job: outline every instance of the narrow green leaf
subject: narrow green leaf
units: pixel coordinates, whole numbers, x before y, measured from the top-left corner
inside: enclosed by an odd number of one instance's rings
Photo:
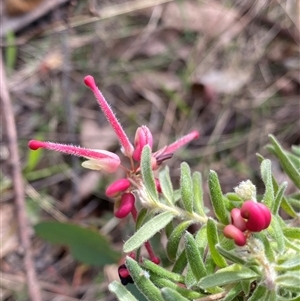
[[[120,254],[112,249],[108,241],[98,232],[70,223],[62,223],[54,221],[41,222],[35,226],[35,230],[36,234],[51,243],[64,245],[69,247],[72,254],[75,259],[88,265],[102,266],[111,263],[115,263],[120,258]]]
[[[190,299],[195,299],[199,298],[203,296],[201,293],[179,286],[173,282],[167,279],[159,277],[160,276],[155,275],[151,275],[151,279],[152,281],[157,287],[162,288],[168,287],[176,291],[182,295],[184,297]],[[153,301],[155,300],[154,298]]]
[[[159,179],[162,192],[169,204],[174,204],[174,193],[172,184],[169,172],[169,168],[166,166],[159,174]]]
[[[190,221],[185,221],[176,226],[175,228],[171,234],[167,243],[167,245],[166,249],[168,258],[172,261],[175,261],[179,244],[180,240],[183,235],[184,231],[194,222]]]
[[[239,283],[233,287],[227,294],[225,298],[224,297],[223,301],[230,301],[235,300],[235,297],[239,295],[242,291],[242,287],[240,283]]]
[[[138,248],[139,247],[167,225],[174,217],[175,216],[171,213],[166,211],[157,215],[146,223],[130,238],[126,241],[123,247],[123,252],[128,253]]]
[[[287,201],[287,199],[283,196],[281,204],[282,209],[289,215],[294,218],[298,217],[297,216],[297,213],[293,208]],[[276,193],[278,192],[279,186],[276,180],[272,174],[272,180],[274,191],[274,193]],[[257,155],[259,161],[261,162],[265,159],[259,154],[256,154],[256,157]]]
[[[193,211],[193,186],[190,168],[186,162],[182,162],[184,163],[181,163],[181,174],[180,181],[181,197],[183,205],[186,211],[190,212],[191,214]]]
[[[185,237],[185,249],[189,265],[197,281],[198,281],[203,277],[207,275],[206,269],[199,251],[195,241],[192,235],[188,232],[186,232]]]
[[[277,215],[279,211],[283,198],[283,196],[288,184],[286,183],[288,182],[283,182],[278,188],[278,190],[276,194],[275,199],[272,205],[272,213],[275,215]]]
[[[163,277],[170,280],[175,282],[179,282],[184,283],[184,276],[181,275],[173,272],[171,272],[160,266],[147,259],[143,259],[143,267],[161,277]]]
[[[234,263],[240,264],[241,265],[245,265],[246,263],[247,262],[234,252],[225,250],[224,248],[219,245],[216,245],[216,249],[218,250],[220,254],[228,260]]]
[[[152,201],[157,202],[159,201],[158,197],[158,193],[157,191],[153,173],[151,163],[151,150],[150,148],[147,144],[143,149],[141,159],[141,171],[143,179],[143,182]]]
[[[264,233],[257,233],[256,232],[255,237],[258,237],[261,242],[263,243],[264,249],[265,254],[269,262],[274,262],[275,260],[275,256],[273,248],[266,234]]]
[[[115,294],[119,301],[138,301],[126,288],[125,286],[116,281],[111,282],[108,287],[109,291]]]
[[[162,288],[161,293],[162,291],[162,295],[165,301],[188,301],[190,300],[184,297],[180,294],[174,290],[170,288],[166,287],[167,288]]]
[[[205,261],[205,265],[207,273],[207,275],[212,274],[213,274],[216,269],[216,265],[210,253],[209,252],[206,256]]]
[[[261,284],[257,286],[253,292],[251,296],[248,300],[249,301],[265,300],[264,298],[267,293],[267,289],[265,285]]]
[[[207,232],[206,225],[203,225],[198,231],[195,236],[195,241],[199,251],[202,258],[204,258],[204,253],[206,248],[208,244],[207,236]]]
[[[185,282],[184,280],[185,286],[189,289],[190,289],[196,285],[197,283],[197,281],[193,272],[189,264],[188,263],[185,277]]]
[[[200,172],[194,172],[192,177],[193,185],[193,190],[194,204],[194,208],[195,212],[204,217],[206,216],[205,211],[205,209],[203,199],[202,177],[202,176]]]
[[[177,258],[173,265],[172,272],[180,274],[182,273],[187,265],[187,259],[185,250],[183,250]]]
[[[299,254],[295,254],[297,255],[290,258],[282,263],[280,265],[276,266],[276,270],[280,271],[295,270],[299,270],[300,268],[300,259]]]
[[[149,213],[147,209],[146,208],[142,208],[144,209],[141,209],[139,213],[138,214],[138,215],[135,227],[136,227],[136,230],[140,228],[144,223],[147,218],[147,214]]]
[[[261,166],[261,173],[262,179],[265,185],[265,192],[263,197],[264,203],[266,206],[270,208],[272,206],[274,199],[274,192],[272,180],[271,161],[267,159],[266,159],[262,161]]]
[[[288,228],[284,228],[283,231],[284,235],[288,238],[293,239],[300,239],[300,228],[290,227],[286,227]]]
[[[242,281],[241,282],[242,289],[243,291],[245,296],[248,296],[250,292],[252,281],[253,280],[244,280]]]
[[[216,245],[220,244],[219,243],[219,239],[216,225],[213,219],[209,218],[207,224],[207,236],[209,248],[211,252],[211,255],[217,266],[222,267],[226,267],[227,265],[226,261],[222,255],[220,255],[220,254],[216,248]]]
[[[132,278],[133,279],[136,286],[143,295],[150,301],[156,300],[157,301],[163,301],[160,291],[152,282],[150,279],[150,276],[148,272],[143,270],[136,261],[129,257],[127,257],[126,260],[126,266],[128,269]]]
[[[211,170],[209,174],[209,187],[212,205],[216,216],[220,221],[221,222],[226,225],[229,223],[229,217],[224,203],[223,202],[223,197],[218,177],[216,173],[216,172]]]
[[[269,138],[275,150],[276,155],[279,160],[282,167],[285,172],[290,178],[296,186],[296,187],[300,189],[300,173],[297,169],[292,163],[274,136],[270,135],[269,134]]]
[[[283,231],[280,224],[278,218],[281,218],[277,216],[272,216],[272,219],[271,224],[267,229],[267,230],[277,243],[278,248],[278,252],[281,253],[285,251],[285,244]]]
[[[257,274],[253,272],[253,271],[249,269],[243,268],[242,270],[238,271],[227,271],[223,272],[221,271],[216,273],[212,275],[207,276],[201,279],[198,284],[203,289],[207,289],[216,286],[223,286],[231,283],[240,282],[241,280],[254,279],[257,277]]]
[[[296,292],[300,292],[300,285],[299,287],[300,279],[300,275],[299,271],[289,271],[289,272],[283,275],[279,275],[276,279],[276,280],[277,285],[287,288],[292,291]]]
[[[170,223],[169,222],[165,228],[165,232],[168,239],[169,239],[169,238],[172,233],[174,229],[174,226],[173,219]]]

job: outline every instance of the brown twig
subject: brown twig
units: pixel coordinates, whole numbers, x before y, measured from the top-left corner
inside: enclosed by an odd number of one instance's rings
[[[24,185],[21,172],[20,160],[18,152],[17,135],[13,110],[10,99],[2,57],[2,51],[0,51],[0,87],[1,105],[6,125],[10,155],[10,161],[12,169],[12,175],[15,198],[15,204],[19,228],[20,239],[24,253],[24,267],[26,271],[28,290],[31,301],[40,301],[42,300],[32,257],[29,234],[29,228],[25,211],[25,202]]]

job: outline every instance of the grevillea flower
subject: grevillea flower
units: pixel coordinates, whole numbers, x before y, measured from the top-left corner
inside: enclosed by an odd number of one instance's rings
[[[234,240],[236,245],[241,246],[245,245],[247,237],[253,232],[259,232],[267,228],[270,224],[272,216],[269,208],[263,204],[251,200],[249,200],[244,202],[241,208],[235,208],[231,210],[231,224],[226,226],[223,231],[225,237],[230,238]]]
[[[136,222],[137,212],[135,206],[135,198],[133,191],[138,188],[141,181],[140,166],[141,155],[144,147],[147,145],[152,149],[153,145],[153,137],[151,132],[147,126],[142,126],[137,128],[133,146],[111,108],[98,88],[93,77],[89,75],[85,77],[84,82],[92,91],[98,102],[98,103],[106,118],[112,127],[121,145],[121,151],[125,156],[129,158],[130,164],[130,168],[121,165],[121,160],[119,156],[111,152],[104,150],[87,149],[82,147],[34,140],[29,141],[28,145],[30,149],[35,150],[42,148],[89,159],[81,164],[83,167],[94,170],[103,170],[109,173],[115,172],[119,167],[126,171],[126,177],[118,180],[109,185],[106,191],[106,196],[115,198],[115,204],[114,213],[117,218],[125,218],[130,212]],[[186,145],[193,140],[199,137],[198,131],[193,131],[173,143],[153,153],[151,160],[152,169],[155,170],[166,160],[172,157],[174,152],[180,148]],[[158,263],[159,259],[153,254],[150,243],[146,242],[145,246],[152,261]],[[156,185],[158,192],[161,192],[159,180],[156,179]],[[118,271],[123,275],[124,270]]]

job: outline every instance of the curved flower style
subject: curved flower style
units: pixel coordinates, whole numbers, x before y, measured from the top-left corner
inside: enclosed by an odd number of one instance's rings
[[[111,108],[96,85],[94,78],[90,74],[84,78],[85,85],[90,88],[94,94],[103,113],[115,132],[121,145],[121,151],[130,161],[130,168],[121,165],[121,160],[119,156],[111,152],[104,150],[87,149],[82,147],[34,140],[29,141],[28,145],[30,149],[35,150],[42,148],[56,151],[85,158],[89,160],[82,162],[83,167],[94,170],[103,170],[109,173],[114,173],[119,167],[126,171],[126,177],[118,180],[109,185],[106,191],[106,196],[115,198],[115,204],[114,213],[117,218],[125,218],[130,212],[136,221],[137,215],[135,204],[135,197],[132,192],[138,187],[141,180],[140,171],[140,161],[143,148],[148,144],[152,150],[153,141],[153,137],[151,132],[147,126],[142,126],[137,128],[133,146]],[[173,143],[153,153],[152,154],[152,169],[157,170],[164,161],[172,157],[174,152],[180,148],[186,145],[193,140],[199,137],[198,131],[193,131]],[[158,263],[159,259],[154,256],[149,242],[145,242],[145,246],[152,261]],[[158,192],[161,192],[159,181],[156,178],[156,185]]]

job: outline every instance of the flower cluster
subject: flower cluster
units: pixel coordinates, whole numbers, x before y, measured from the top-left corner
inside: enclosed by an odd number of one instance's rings
[[[271,213],[269,208],[263,204],[250,200],[246,200],[240,208],[235,208],[231,210],[231,223],[224,228],[223,232],[226,237],[234,240],[235,244],[239,246],[244,246],[251,232],[259,232],[265,229],[270,225],[271,219]]]
[[[100,107],[117,136],[121,146],[121,151],[129,160],[130,169],[121,164],[121,159],[117,154],[104,150],[87,149],[82,147],[42,141],[31,140],[28,145],[30,149],[35,150],[43,148],[81,157],[88,159],[82,163],[83,167],[94,170],[103,170],[109,173],[114,173],[118,168],[122,168],[125,172],[125,177],[117,180],[109,185],[106,190],[106,195],[111,198],[115,198],[114,215],[118,218],[124,218],[131,213],[135,222],[137,218],[137,211],[135,205],[135,198],[134,191],[139,189],[141,183],[140,166],[141,155],[143,149],[147,144],[152,150],[153,144],[153,137],[151,132],[147,126],[142,126],[137,128],[133,146],[111,108],[96,85],[94,78],[89,75],[84,78],[85,85],[90,88],[94,94]],[[198,131],[193,131],[173,143],[157,151],[152,153],[151,163],[153,171],[158,169],[165,160],[170,159],[175,151],[189,143],[191,141],[199,137]],[[159,263],[159,260],[153,253],[150,243],[146,241],[145,246],[149,254],[150,259],[155,263]],[[157,192],[161,192],[159,181],[156,179]],[[122,274],[126,273],[121,267]]]

